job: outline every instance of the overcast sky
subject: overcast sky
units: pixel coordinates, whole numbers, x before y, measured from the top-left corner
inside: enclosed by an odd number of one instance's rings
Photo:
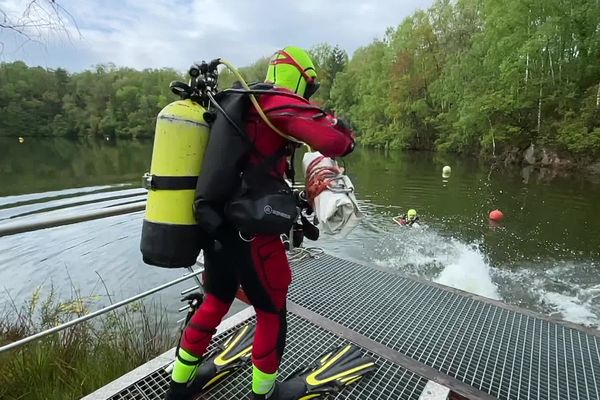
[[[119,66],[127,66],[140,69],[147,68],[171,67],[181,70],[187,69],[191,62],[220,57],[228,59],[240,66],[248,65],[260,57],[269,55],[279,48],[291,44],[308,47],[321,42],[339,45],[351,54],[355,49],[383,36],[387,27],[396,25],[418,8],[427,8],[433,0],[384,0],[378,1],[338,0],[304,0],[298,1],[242,0],[58,0],[60,4],[71,14],[79,29],[69,26],[70,38],[63,34],[43,34],[38,42],[25,40],[5,30],[0,30],[0,41],[4,46],[0,61],[24,60],[28,65],[39,65],[50,68],[63,67],[70,71],[79,71],[100,63],[112,62]],[[28,0],[0,0],[0,9],[14,19],[22,15]],[[72,24],[65,14],[67,24]]]

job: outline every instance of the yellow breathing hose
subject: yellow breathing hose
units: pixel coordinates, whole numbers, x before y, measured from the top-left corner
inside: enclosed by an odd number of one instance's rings
[[[305,144],[310,150],[310,147],[303,142],[296,139],[287,135],[274,126],[263,111],[258,102],[255,96],[251,93],[249,93],[250,99],[256,110],[263,121],[273,130],[282,137],[290,141],[300,144]],[[236,68],[232,64],[226,60],[220,58],[220,62],[228,68],[240,82],[244,89],[251,91],[250,88]]]

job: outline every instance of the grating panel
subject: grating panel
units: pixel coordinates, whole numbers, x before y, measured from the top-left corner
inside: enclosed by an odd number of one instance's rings
[[[112,400],[147,400],[148,398],[142,394],[139,390],[136,385],[132,385],[115,395],[110,398]]]
[[[426,384],[427,380],[399,366],[365,351],[365,355],[370,355],[374,357],[378,366],[377,370],[365,379],[349,387],[333,398],[357,400],[362,399],[384,399],[417,400]],[[332,334],[293,314],[288,313],[288,336],[286,350],[280,373],[283,380],[300,365],[313,360],[333,346],[341,344],[343,340]],[[165,391],[168,384],[168,375],[161,369],[141,380],[131,387],[110,398],[109,400],[125,400],[133,399],[162,400]],[[240,399],[247,398],[251,387],[251,369],[249,365],[248,368],[233,376],[225,383],[218,386],[197,399]],[[226,332],[215,339],[219,341],[228,336],[231,332]],[[142,392],[147,397],[134,397],[137,393]]]
[[[378,366],[377,371],[366,379],[348,388],[338,395],[335,399],[418,399],[427,381],[401,367],[380,358],[368,352],[363,352],[367,355],[373,356]],[[292,373],[298,366],[314,359],[334,346],[344,343],[343,340],[295,315],[288,313],[288,340],[280,374],[283,380]],[[208,399],[242,398],[249,393],[251,385],[251,378],[250,373],[236,375],[232,380],[233,385],[224,385],[218,388]]]
[[[145,398],[149,400],[154,399],[163,399],[168,385],[169,379],[169,375],[162,369],[160,369],[147,376],[146,378],[136,383],[135,385],[139,390],[142,394],[143,392],[146,397]]]
[[[325,255],[317,259],[304,261],[294,266],[294,282],[290,291],[290,300],[414,359],[501,399],[600,399],[600,392],[596,375],[600,374],[600,355],[597,337],[567,326],[523,314],[452,291],[421,283],[415,280]]]

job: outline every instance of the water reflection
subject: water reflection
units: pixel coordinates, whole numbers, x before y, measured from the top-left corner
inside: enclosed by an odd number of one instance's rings
[[[0,196],[3,196],[79,187],[93,186],[123,182],[139,182],[141,174],[149,168],[152,147],[152,141],[127,141],[92,139],[71,140],[63,138],[26,138],[25,143],[19,143],[16,139],[3,137],[0,142],[4,154],[0,159]]]

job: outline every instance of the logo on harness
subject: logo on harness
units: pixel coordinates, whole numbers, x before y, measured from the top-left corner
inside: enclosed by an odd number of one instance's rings
[[[264,212],[266,215],[270,215],[273,214],[273,215],[288,219],[291,219],[291,215],[285,213],[277,210],[274,210],[270,205],[266,205],[264,208]]]

